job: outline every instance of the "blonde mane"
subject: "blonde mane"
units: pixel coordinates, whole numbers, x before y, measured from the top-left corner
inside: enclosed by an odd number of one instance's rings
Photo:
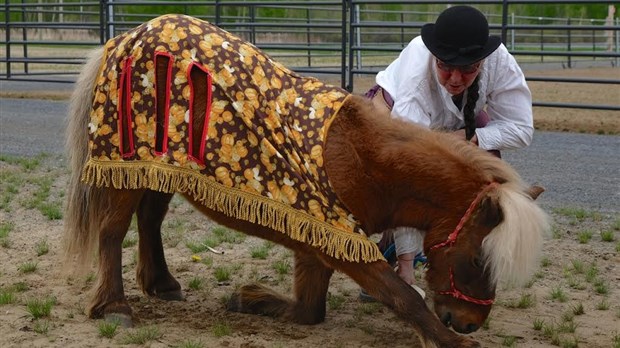
[[[503,185],[499,191],[499,200],[503,211],[504,219],[482,242],[483,253],[486,259],[492,282],[496,285],[501,284],[505,286],[521,285],[528,281],[538,265],[540,255],[544,237],[548,232],[550,227],[548,215],[528,196],[521,189],[517,190],[515,186],[508,183]]]

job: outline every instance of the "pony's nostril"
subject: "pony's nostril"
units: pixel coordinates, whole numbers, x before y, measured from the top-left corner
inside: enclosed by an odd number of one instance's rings
[[[470,333],[478,330],[479,328],[479,326],[475,324],[471,323],[469,324],[468,324],[466,328],[467,332],[465,333]]]
[[[443,324],[448,327],[450,325],[451,317],[451,312],[447,312],[443,314],[440,319]]]

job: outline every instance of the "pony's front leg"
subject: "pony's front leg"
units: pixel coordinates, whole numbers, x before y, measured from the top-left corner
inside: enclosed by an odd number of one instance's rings
[[[329,268],[318,259],[314,253],[297,250],[295,254],[295,267],[294,284],[295,300],[293,301],[267,288],[257,284],[253,284],[242,287],[233,295],[228,304],[228,309],[233,311],[271,316],[302,324],[316,324],[324,321],[326,312],[326,296],[330,279],[333,273],[333,269]]]
[[[444,326],[435,315],[429,310],[421,296],[395,273],[387,262],[381,261],[366,263],[354,263],[339,260],[325,256],[325,261],[334,266],[334,268],[347,274],[373,297],[394,311],[398,317],[412,325],[425,347],[479,347],[478,343],[464,336],[459,335]]]
[[[120,321],[122,325],[128,327],[132,325],[131,318],[132,311],[125,297],[122,276],[122,242],[130,225],[132,216],[142,195],[142,190],[128,190],[102,189],[98,192],[97,199],[91,199],[92,205],[90,209],[98,212],[96,220],[91,222],[99,227],[99,253],[97,283],[94,295],[87,309],[87,314],[92,318],[104,318],[111,321],[115,320]]]
[[[143,292],[151,296],[155,296],[164,300],[183,300],[184,298],[179,282],[173,277],[169,271],[165,258],[161,235],[161,226],[168,209],[168,205],[174,194],[170,194],[147,190],[144,195],[137,210],[139,237],[139,257],[137,271],[137,280]]]

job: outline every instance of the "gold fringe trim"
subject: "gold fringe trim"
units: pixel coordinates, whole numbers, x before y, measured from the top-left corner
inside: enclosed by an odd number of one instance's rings
[[[222,185],[194,170],[157,162],[103,161],[90,158],[83,171],[82,182],[99,187],[113,187],[117,189],[147,189],[169,193],[182,193],[191,195],[193,199],[208,208],[238,219],[265,226],[285,234],[297,241],[303,242],[317,248],[329,256],[349,262],[372,262],[385,259],[376,244],[363,235],[341,230],[304,212],[265,197]]]

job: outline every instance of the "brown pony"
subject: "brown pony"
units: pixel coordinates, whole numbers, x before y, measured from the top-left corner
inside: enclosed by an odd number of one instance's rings
[[[359,234],[351,233],[333,239],[345,246],[340,253],[329,248],[330,236],[315,217],[303,218],[264,202],[246,209],[229,195],[235,177],[220,173],[206,180],[194,171],[214,161],[202,153],[202,143],[188,140],[185,157],[172,153],[173,139],[161,135],[173,132],[179,142],[187,132],[199,137],[203,128],[208,135],[205,141],[222,135],[211,133],[222,119],[216,108],[225,96],[217,90],[229,80],[219,77],[218,66],[211,64],[237,43],[242,47],[226,63],[236,62],[235,57],[252,57],[249,74],[225,64],[226,76],[256,74],[256,66],[268,67],[257,75],[272,74],[269,92],[264,93],[258,103],[282,111],[282,106],[269,103],[290,86],[279,79],[290,78],[306,86],[322,86],[318,80],[298,76],[266,58],[260,51],[201,21],[183,16],[166,16],[165,31],[174,42],[184,52],[179,56],[161,51],[168,39],[141,40],[141,31],[134,31],[114,42],[129,53],[125,56],[110,45],[92,52],[77,82],[70,107],[67,136],[71,173],[66,211],[65,241],[67,257],[79,265],[87,265],[95,258],[98,262],[98,280],[87,310],[89,316],[119,319],[130,326],[132,311],[124,295],[121,262],[121,245],[134,213],[138,217],[139,245],[137,281],[145,294],[167,300],[183,300],[181,286],[167,268],[160,232],[172,196],[178,192],[206,216],[221,225],[283,245],[295,252],[294,298],[286,297],[260,285],[247,285],[237,290],[228,303],[228,310],[266,315],[303,324],[316,324],[325,320],[327,290],[333,271],[342,271],[414,329],[426,347],[472,347],[477,343],[446,328],[451,325],[456,332],[469,333],[477,330],[488,316],[498,284],[526,281],[534,269],[548,218],[534,202],[517,173],[504,162],[463,141],[392,118],[362,97],[344,94],[341,102],[327,102],[335,111],[324,134],[325,143],[313,155],[308,171],[323,169],[330,184],[326,196],[334,195],[367,235],[404,225],[426,230],[424,246],[429,262],[427,277],[436,315],[431,312],[416,291],[403,282],[373,248],[360,252]],[[175,106],[182,94],[190,105],[179,121],[192,123],[196,128],[172,128]],[[243,118],[245,124],[260,111],[247,113],[240,96],[227,119]],[[97,156],[111,156],[102,162],[95,155],[109,135],[116,147]],[[263,148],[268,148],[264,143],[248,142],[238,153]],[[160,162],[174,158],[191,167],[181,168]],[[235,198],[255,200],[248,186]],[[138,27],[148,31],[157,30],[160,21]],[[310,113],[319,119],[320,111],[314,98]],[[297,105],[316,95],[311,92],[303,98],[290,98]],[[219,154],[228,153],[235,142],[220,147]],[[184,84],[178,95],[170,88],[174,83]],[[153,73],[137,74],[152,62]],[[106,63],[119,71],[118,77],[106,68]],[[147,53],[148,41],[159,53]],[[151,107],[147,113],[137,109],[142,104]],[[198,42],[187,35],[200,32]],[[190,21],[177,27],[172,20]],[[152,123],[142,134],[139,126]],[[142,145],[139,136],[151,137]],[[137,89],[144,86],[152,88],[143,93]],[[217,32],[205,35],[206,27]],[[98,258],[92,254],[98,245]],[[253,83],[264,81],[254,76]],[[99,102],[106,107],[93,108]]]

